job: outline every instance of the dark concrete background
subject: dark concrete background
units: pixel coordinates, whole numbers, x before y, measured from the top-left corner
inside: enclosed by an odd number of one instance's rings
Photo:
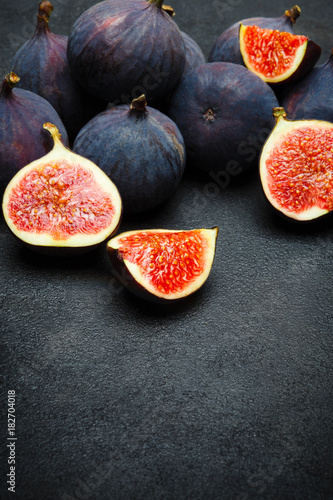
[[[124,221],[120,230],[161,227],[168,228],[220,227],[215,263],[206,286],[184,303],[165,309],[145,304],[116,286],[104,248],[69,262],[34,255],[14,240],[1,217],[0,225],[1,375],[2,394],[1,403],[1,498],[11,498],[6,489],[6,391],[16,390],[17,444],[17,499],[121,499],[228,499],[236,500],[259,499],[333,499],[332,404],[332,296],[333,228],[330,220],[306,227],[283,222],[270,211],[261,192],[256,170],[244,179],[236,179],[223,189],[207,190],[209,179],[188,172],[174,196],[157,211]],[[255,15],[278,16],[293,5],[283,2],[231,0],[208,2],[174,0],[177,24],[200,44],[206,56],[220,31],[239,19]],[[19,0],[11,3],[0,0],[0,70],[4,77],[16,49],[31,35],[38,3]],[[323,48],[322,62],[327,59],[332,47],[333,6],[326,1],[301,1],[302,14],[296,30],[313,38]],[[50,25],[53,31],[66,34],[79,14],[95,2],[84,0],[69,2],[53,0],[55,8]]]

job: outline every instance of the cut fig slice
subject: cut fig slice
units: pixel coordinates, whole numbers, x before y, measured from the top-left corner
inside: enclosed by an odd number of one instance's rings
[[[208,278],[213,263],[218,227],[210,229],[197,229],[184,231],[156,229],[131,231],[120,234],[109,241],[107,245],[107,250],[117,278],[124,286],[141,297],[160,302],[170,301],[183,298],[198,290]]]
[[[24,243],[44,253],[48,253],[50,249],[61,249],[87,251],[112,236],[119,227],[122,211],[122,202],[117,188],[104,172],[92,162],[72,152],[63,145],[60,134],[56,126],[50,123],[45,123],[44,128],[50,132],[54,141],[54,147],[48,154],[24,167],[12,178],[5,191],[3,199],[3,211],[6,222],[13,233]]]
[[[279,213],[297,221],[311,221],[328,213],[333,210],[333,123],[317,120],[301,120],[293,121],[286,119],[286,114],[284,108],[274,108],[274,114],[277,119],[276,125],[267,140],[262,150],[260,161],[260,178],[265,195],[273,207],[277,209]]]
[[[244,63],[246,67],[266,82],[270,84],[287,83],[298,80],[307,74],[314,66],[318,60],[321,54],[321,48],[306,36],[296,35],[278,30],[266,29],[256,26],[247,26],[240,23],[239,38],[240,48]]]

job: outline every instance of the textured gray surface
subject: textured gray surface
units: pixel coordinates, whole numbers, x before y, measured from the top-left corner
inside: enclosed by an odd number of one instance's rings
[[[333,228],[329,219],[315,226],[301,227],[281,221],[269,210],[260,189],[255,170],[244,180],[236,179],[223,189],[208,189],[209,177],[187,174],[174,196],[157,211],[124,221],[121,229],[164,227],[169,229],[220,226],[215,264],[206,286],[184,303],[171,308],[151,307],[123,291],[113,280],[104,248],[69,262],[39,256],[21,247],[0,220],[1,382],[3,390],[1,420],[6,422],[6,393],[10,388],[17,392],[17,499],[146,499],[333,499],[332,404],[332,294]],[[291,6],[281,2],[228,0],[221,2],[178,1],[173,2],[179,27],[194,37],[206,54],[222,29],[238,19],[254,15],[278,15]],[[12,5],[0,0],[1,15],[0,68],[3,75],[8,71],[13,53],[34,25],[36,5],[18,0]],[[324,49],[321,61],[326,60],[333,45],[332,32],[333,6],[325,1],[304,1],[297,29],[311,36]],[[51,24],[52,30],[66,34],[79,13],[95,2],[73,1],[70,7],[63,1],[56,2]],[[4,424],[1,447],[1,498],[7,498],[5,481],[7,449]]]

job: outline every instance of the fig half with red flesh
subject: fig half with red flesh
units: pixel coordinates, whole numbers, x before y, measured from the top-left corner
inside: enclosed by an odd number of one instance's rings
[[[246,67],[269,84],[283,84],[298,80],[305,76],[315,65],[321,54],[321,48],[306,36],[292,34],[278,30],[266,29],[256,26],[248,26],[240,24],[239,36],[240,48],[243,59]]]
[[[113,235],[119,226],[122,210],[122,204],[120,196],[116,187],[103,171],[91,161],[73,153],[63,145],[58,129],[52,123],[45,123],[44,128],[50,132],[54,141],[54,147],[50,153],[24,167],[12,178],[5,191],[3,199],[3,211],[6,222],[13,233],[24,243],[43,253],[62,253],[50,251],[65,249],[77,253],[89,250]]]
[[[197,229],[184,231],[157,229],[131,231],[120,234],[109,241],[107,245],[108,254],[114,269],[115,275],[122,284],[131,291],[144,298],[159,302],[174,301],[185,297],[195,292],[202,286],[209,276],[213,262],[218,228],[208,229]]]
[[[286,10],[283,15],[275,18],[259,17],[254,17],[243,19],[231,25],[230,27],[223,31],[214,44],[208,56],[208,62],[217,62],[221,61],[234,63],[243,65],[244,64],[239,45],[239,27],[240,23],[250,26],[256,25],[262,28],[266,28],[293,33],[294,25],[301,13],[301,9],[296,5],[290,9]],[[221,2],[223,10],[228,4]]]
[[[298,120],[292,121],[287,119],[284,108],[274,108],[274,114],[277,119],[277,123],[262,150],[260,161],[260,178],[265,195],[273,207],[277,209],[279,213],[289,218],[300,221],[310,221],[329,213],[333,210],[333,123],[317,120]]]

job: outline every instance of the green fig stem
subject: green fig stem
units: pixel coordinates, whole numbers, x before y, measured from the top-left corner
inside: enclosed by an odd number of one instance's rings
[[[54,142],[54,147],[60,146],[63,148],[64,148],[63,141],[62,143],[61,135],[57,127],[53,124],[49,122],[45,122],[43,126],[44,129],[48,130],[48,131],[52,137],[52,138]]]
[[[4,80],[1,86],[0,93],[0,95],[4,95],[6,97],[10,96],[12,94],[12,90],[15,86],[20,80],[20,78],[13,72],[11,72],[6,75]]]
[[[285,16],[291,18],[289,19],[293,22],[291,23],[295,23],[297,19],[300,15],[301,14],[301,10],[299,6],[295,5],[290,10],[286,10],[285,12]]]
[[[273,109],[273,115],[276,119],[278,121],[283,118],[283,119],[287,117],[287,114],[284,108],[282,107],[276,107],[274,108]]]
[[[146,115],[147,109],[146,110],[147,104],[147,102],[145,94],[142,94],[141,96],[136,99],[133,100],[130,106],[130,112],[129,110],[130,115],[134,115],[138,118]]]
[[[156,7],[161,8],[162,8],[162,7],[164,0],[148,0],[148,2],[155,5]]]

